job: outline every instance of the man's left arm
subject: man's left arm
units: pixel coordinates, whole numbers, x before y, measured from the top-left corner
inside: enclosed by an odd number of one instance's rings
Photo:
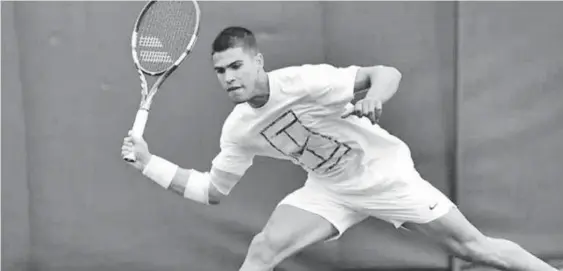
[[[347,112],[343,117],[346,117],[350,115],[355,115],[359,117],[368,117],[373,124],[377,123],[381,114],[382,105],[390,99],[397,92],[402,76],[400,72],[396,68],[387,66],[381,66],[363,67],[359,68],[356,74],[354,84],[354,94],[368,90],[364,98],[356,103],[353,109]]]
[[[354,92],[356,93],[367,90],[365,98],[378,100],[385,104],[397,91],[402,77],[401,73],[396,68],[387,66],[373,66],[371,67],[360,67],[356,74],[354,85]]]

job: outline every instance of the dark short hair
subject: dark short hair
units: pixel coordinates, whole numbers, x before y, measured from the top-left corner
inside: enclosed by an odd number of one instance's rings
[[[257,52],[257,43],[254,35],[251,31],[246,28],[238,26],[232,26],[224,29],[218,34],[214,41],[212,45],[212,55],[217,52],[222,52],[228,49],[233,48],[241,47],[245,50],[248,50],[253,52]]]

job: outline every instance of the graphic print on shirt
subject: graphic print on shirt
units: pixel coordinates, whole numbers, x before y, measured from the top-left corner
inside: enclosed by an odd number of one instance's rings
[[[295,113],[291,110],[289,110],[271,123],[265,128],[260,133],[270,145],[278,151],[298,164],[314,172],[321,173],[327,173],[337,166],[342,159],[351,149],[351,147],[329,136],[321,134],[311,130],[302,124]]]

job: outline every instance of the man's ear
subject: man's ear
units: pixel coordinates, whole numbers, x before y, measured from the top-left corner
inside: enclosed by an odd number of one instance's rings
[[[265,67],[264,66],[264,58],[262,54],[261,53],[257,53],[255,57],[256,64],[261,68]]]

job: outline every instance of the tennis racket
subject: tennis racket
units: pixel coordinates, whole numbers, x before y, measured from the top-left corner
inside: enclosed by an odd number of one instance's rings
[[[135,66],[140,76],[141,84],[141,102],[134,121],[132,132],[134,136],[142,137],[146,125],[149,112],[153,99],[162,84],[181,63],[191,51],[195,44],[199,30],[200,14],[200,9],[197,2],[193,0],[183,1],[149,1],[144,7],[136,20],[131,41],[132,55]],[[149,91],[147,83],[147,76],[158,77]],[[133,163],[136,159],[133,152],[123,159]]]

